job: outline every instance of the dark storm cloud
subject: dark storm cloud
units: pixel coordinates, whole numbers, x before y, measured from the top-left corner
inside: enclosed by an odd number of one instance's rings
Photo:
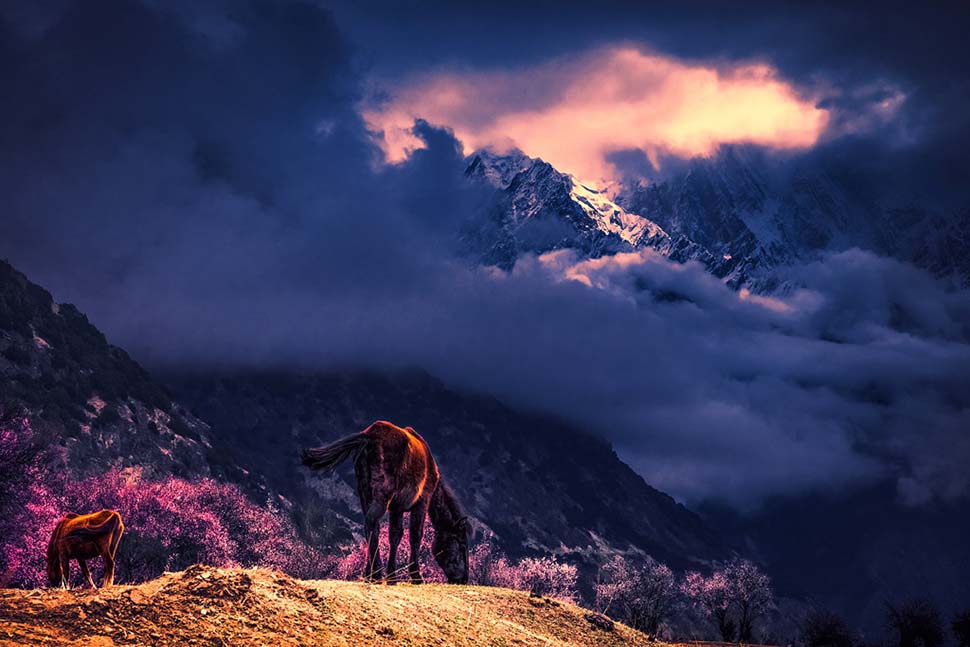
[[[608,437],[651,482],[689,500],[715,495],[743,505],[763,496],[895,478],[902,498],[913,503],[966,493],[970,299],[911,267],[852,250],[797,269],[801,289],[782,300],[734,292],[693,264],[677,265],[649,253],[583,262],[564,253],[522,260],[511,273],[471,266],[454,252],[457,227],[490,199],[462,181],[460,145],[448,131],[418,122],[414,133],[427,144],[401,165],[384,166],[356,111],[363,84],[357,61],[382,49],[354,51],[328,12],[300,3],[64,3],[33,10],[5,10],[0,63],[6,98],[0,117],[0,191],[6,197],[0,253],[62,299],[76,302],[109,337],[155,367],[422,367],[461,387],[492,393],[521,406],[555,412]],[[727,25],[724,38],[759,33],[769,24],[741,10],[740,25]],[[410,36],[414,52],[448,46],[418,33]],[[568,8],[548,15],[552,32],[574,13]],[[481,55],[512,57],[509,38]],[[465,30],[468,48],[484,43],[484,34]],[[661,15],[653,30],[687,19]],[[401,27],[426,15],[410,6]],[[524,27],[511,20],[503,33],[511,38]],[[540,56],[541,40],[523,53],[524,58]],[[453,56],[464,55],[453,27]]]

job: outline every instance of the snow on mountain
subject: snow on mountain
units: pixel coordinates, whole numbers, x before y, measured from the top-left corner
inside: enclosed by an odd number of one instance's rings
[[[483,219],[470,223],[464,232],[464,240],[470,252],[479,256],[483,262],[509,269],[522,253],[540,254],[559,249],[574,249],[589,257],[633,251],[644,246],[666,251],[674,249],[674,242],[661,226],[644,216],[631,213],[611,200],[605,193],[584,184],[574,177],[560,172],[543,160],[530,158],[518,151],[500,155],[485,150],[470,156],[465,176],[497,189],[496,203]]]
[[[465,227],[464,241],[468,251],[486,263],[509,269],[521,254],[570,249],[590,258],[650,247],[677,262],[697,261],[729,285],[767,291],[783,280],[783,266],[813,259],[823,252],[859,247],[916,264],[962,285],[970,283],[970,211],[950,217],[914,207],[887,208],[840,185],[822,169],[806,161],[776,161],[753,147],[724,146],[713,156],[693,159],[665,177],[621,188],[614,197],[517,150],[504,155],[482,150],[470,156],[465,176],[496,189],[496,201],[487,215]]]
[[[667,233],[655,223],[645,218],[627,212],[606,197],[602,192],[586,186],[571,176],[572,186],[570,196],[586,213],[604,233],[616,235],[634,247],[640,246],[641,241],[647,241],[659,237],[669,239]]]

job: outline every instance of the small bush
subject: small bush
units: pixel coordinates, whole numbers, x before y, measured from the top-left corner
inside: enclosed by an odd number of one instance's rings
[[[851,630],[843,619],[835,614],[823,611],[816,611],[808,616],[803,626],[802,633],[806,647],[853,647],[856,643],[856,639]]]

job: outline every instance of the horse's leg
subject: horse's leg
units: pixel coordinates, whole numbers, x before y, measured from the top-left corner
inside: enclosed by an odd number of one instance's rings
[[[115,570],[115,557],[124,529],[123,525],[119,522],[118,527],[112,532],[107,550],[103,557],[105,569],[102,586],[104,587],[113,585]]]
[[[382,571],[379,547],[380,521],[386,510],[386,505],[373,500],[365,513],[365,533],[367,540],[367,562],[365,572],[365,578],[369,581],[380,581],[382,577]]]
[[[88,567],[85,559],[79,558],[78,561],[82,574],[87,581],[89,585],[93,590],[97,588],[94,582],[90,571]]]
[[[69,558],[66,552],[60,552],[59,557],[61,568],[61,587],[65,589],[70,589],[70,569]]]
[[[419,555],[423,537],[425,520],[427,512],[427,503],[422,502],[415,506],[410,513],[409,526],[409,538],[410,550],[408,570],[411,581],[415,584],[419,584],[423,582],[420,572]]]
[[[102,555],[104,564],[104,571],[102,587],[108,587],[113,585],[115,563],[113,558],[110,553],[107,552]]]
[[[391,510],[389,520],[389,553],[387,563],[387,584],[394,584],[398,581],[399,577],[397,570],[397,555],[399,546],[404,534],[403,523],[403,512]]]

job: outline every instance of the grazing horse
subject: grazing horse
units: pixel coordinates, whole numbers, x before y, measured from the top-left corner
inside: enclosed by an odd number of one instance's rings
[[[67,514],[58,521],[50,540],[47,551],[47,568],[50,585],[68,588],[70,584],[69,560],[76,559],[84,576],[91,588],[97,588],[86,563],[87,559],[102,557],[104,562],[104,573],[102,587],[113,585],[114,573],[114,559],[124,528],[120,514],[112,510],[102,510],[98,512],[83,515]]]
[[[387,566],[388,583],[393,584],[397,579],[397,551],[403,536],[403,514],[410,511],[409,528],[410,556],[408,571],[412,583],[422,583],[418,558],[424,530],[425,518],[429,517],[435,533],[432,550],[436,560],[450,583],[466,584],[468,580],[468,522],[451,490],[444,482],[425,440],[410,427],[401,428],[385,421],[377,421],[362,432],[345,437],[321,448],[307,449],[302,452],[303,463],[314,470],[331,470],[348,458],[353,458],[359,498],[363,512],[367,549],[365,578],[371,581],[382,580],[382,571],[379,550],[380,523],[385,513],[389,513],[389,552]]]

